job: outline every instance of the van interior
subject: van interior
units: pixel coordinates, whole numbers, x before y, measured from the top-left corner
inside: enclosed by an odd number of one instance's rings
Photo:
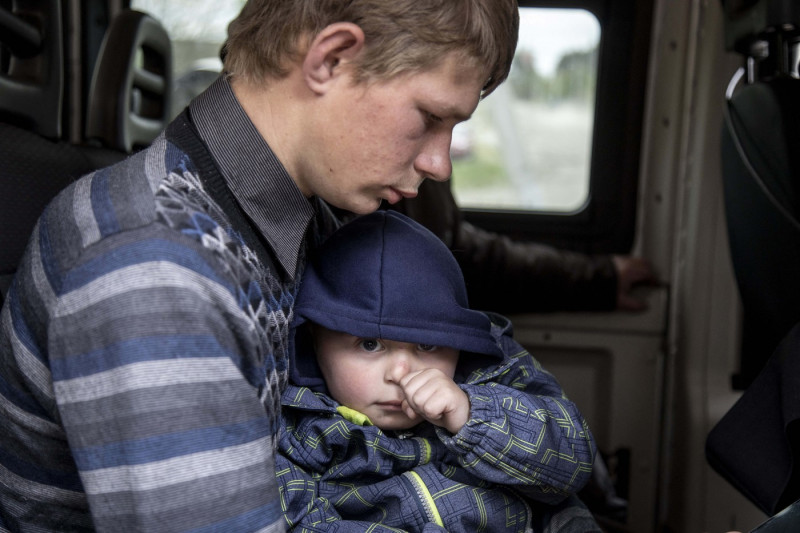
[[[800,4],[791,0],[520,0],[520,39],[510,79],[482,103],[472,119],[455,129],[452,146],[454,193],[467,221],[491,232],[589,254],[616,254],[642,256],[652,262],[658,281],[634,289],[646,310],[522,312],[511,314],[516,338],[554,375],[587,418],[599,447],[601,483],[581,495],[609,533],[800,531],[800,518],[780,530],[777,516],[789,516],[800,495],[800,473],[795,465],[800,449],[800,328],[800,10]],[[83,174],[112,163],[147,145],[189,101],[221,74],[220,51],[228,24],[245,0],[0,0],[0,281],[0,294],[5,294],[39,212],[60,189]]]

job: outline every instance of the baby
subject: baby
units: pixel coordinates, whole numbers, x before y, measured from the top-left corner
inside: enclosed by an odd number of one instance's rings
[[[445,531],[452,532],[499,531],[601,531],[575,494],[589,480],[595,451],[594,441],[578,409],[566,398],[557,382],[512,338],[510,322],[502,316],[469,309],[462,275],[452,254],[437,237],[412,220],[395,212],[379,212],[355,219],[332,235],[309,262],[296,302],[290,383],[284,395],[277,468],[283,508],[288,524],[299,531]]]

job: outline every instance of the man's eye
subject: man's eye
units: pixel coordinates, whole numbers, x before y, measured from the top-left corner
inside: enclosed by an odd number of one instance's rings
[[[435,351],[439,348],[437,345],[423,344],[419,344],[418,346],[418,350],[424,352],[431,352]]]
[[[375,339],[361,339],[360,344],[361,348],[368,352],[373,352],[378,351],[383,347],[379,340]]]
[[[444,122],[442,118],[434,114],[429,112],[425,112],[425,117],[427,122],[432,123],[439,123]]]

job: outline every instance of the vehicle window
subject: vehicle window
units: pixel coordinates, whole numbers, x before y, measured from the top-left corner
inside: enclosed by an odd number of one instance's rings
[[[479,105],[472,119],[457,126],[453,133],[451,152],[453,160],[453,191],[462,208],[515,210],[564,214],[580,211],[589,198],[591,152],[595,105],[600,24],[590,11],[574,8],[521,7],[519,43],[509,79]],[[173,43],[173,70],[174,88],[172,109],[174,116],[216,78],[221,69],[219,52],[226,35],[228,23],[240,12],[245,0],[132,0],[131,7],[151,14],[165,25]]]
[[[246,0],[144,0],[131,0],[131,8],[148,13],[160,21],[169,33],[173,47],[173,72],[174,88],[172,105],[173,115],[177,115],[189,102],[195,96],[204,90],[221,73],[222,65],[218,55],[227,34],[227,25],[240,11]]]
[[[468,208],[508,209],[553,212],[570,212],[579,210],[588,200],[600,23],[593,14],[585,10],[522,7],[520,11],[520,29],[518,46],[509,79],[481,103],[472,118],[455,129],[451,149],[453,164],[453,190],[460,206]]]

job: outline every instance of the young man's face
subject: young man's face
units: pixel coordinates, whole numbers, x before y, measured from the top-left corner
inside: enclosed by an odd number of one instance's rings
[[[405,395],[398,383],[407,373],[432,368],[438,369],[450,378],[454,376],[459,354],[458,350],[452,348],[406,343],[387,340],[359,338],[345,333],[337,332],[315,325],[314,332],[317,360],[331,396],[341,404],[366,415],[375,426],[385,430],[401,430],[413,427],[423,419],[417,416],[410,418],[400,407]]]
[[[343,77],[321,106],[311,135],[317,150],[309,149],[300,174],[301,188],[321,197],[336,206],[362,215],[378,209],[382,199],[394,204],[403,197],[414,197],[423,179],[447,180],[451,175],[450,147],[452,130],[456,123],[468,119],[477,105],[485,81],[483,69],[472,67],[457,54],[450,54],[436,67],[426,71],[398,76],[389,80],[354,84],[350,75]]]

